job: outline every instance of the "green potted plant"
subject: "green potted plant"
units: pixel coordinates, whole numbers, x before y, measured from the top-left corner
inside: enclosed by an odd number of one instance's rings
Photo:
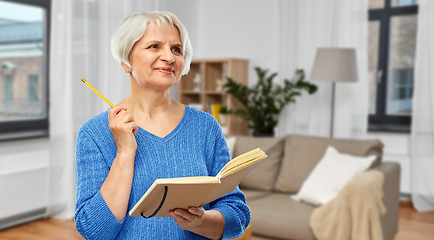
[[[274,73],[267,77],[266,75],[269,70],[264,70],[258,67],[255,68],[258,77],[258,81],[256,85],[250,88],[237,82],[227,76],[227,82],[224,86],[226,93],[230,94],[242,104],[243,104],[245,108],[237,109],[225,109],[225,113],[232,113],[246,119],[248,122],[248,128],[253,129],[253,136],[274,136],[274,128],[277,127],[279,115],[286,105],[290,103],[295,103],[295,97],[300,96],[302,91],[306,91],[310,94],[317,92],[317,86],[311,83],[304,81],[305,77],[305,72],[301,69],[296,69],[294,79],[291,81],[284,79],[284,86],[276,85],[273,84],[273,80],[277,73]]]

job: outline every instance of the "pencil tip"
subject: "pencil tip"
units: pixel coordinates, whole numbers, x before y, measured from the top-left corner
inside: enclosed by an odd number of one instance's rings
[[[83,78],[80,79],[82,80],[80,81],[85,82],[85,79]]]

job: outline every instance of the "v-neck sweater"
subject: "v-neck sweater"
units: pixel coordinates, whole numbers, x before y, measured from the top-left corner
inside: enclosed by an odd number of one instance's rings
[[[75,221],[78,232],[86,239],[207,239],[189,231],[182,230],[171,217],[154,217],[146,219],[141,217],[131,217],[127,214],[120,223],[110,210],[101,194],[100,189],[108,174],[117,152],[117,147],[109,128],[108,110],[82,123],[78,131],[76,145],[76,202]],[[134,165],[134,174],[128,206],[128,211],[132,208],[157,178],[168,178],[198,176],[215,176],[220,170],[231,158],[223,133],[219,124],[212,115],[186,106],[183,117],[175,129],[163,138],[157,136],[139,127],[136,137],[137,147]],[[237,187],[234,191],[204,206],[205,210],[215,209],[222,213],[225,220],[223,239],[237,238],[244,232],[250,221],[250,212],[242,192]]]

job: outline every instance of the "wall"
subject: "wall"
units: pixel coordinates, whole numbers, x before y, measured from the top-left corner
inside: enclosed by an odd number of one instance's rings
[[[198,12],[198,24],[196,36],[197,36],[197,44],[193,46],[196,52],[195,58],[213,58],[232,57],[250,59],[249,85],[256,83],[257,79],[253,67],[269,68],[271,73],[278,71],[279,63],[279,17],[278,12],[279,1],[275,0],[268,1],[258,0],[223,0],[219,1],[199,1]]]

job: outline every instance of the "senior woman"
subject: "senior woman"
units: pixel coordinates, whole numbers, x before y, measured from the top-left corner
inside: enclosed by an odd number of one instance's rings
[[[186,29],[173,13],[156,11],[147,13],[134,13],[120,22],[113,34],[111,42],[112,54],[129,76],[130,82],[130,93],[127,98],[111,109],[88,120],[79,128],[76,145],[76,204],[75,221],[78,232],[86,239],[224,239],[240,237],[250,222],[250,212],[242,192],[238,189],[202,207],[191,207],[187,210],[175,209],[170,211],[171,217],[161,218],[130,217],[127,213],[157,178],[167,178],[197,176],[215,176],[224,165],[231,159],[224,136],[218,123],[210,114],[198,111],[176,101],[171,98],[169,89],[177,84],[183,75],[188,73],[192,55],[192,48]]]

